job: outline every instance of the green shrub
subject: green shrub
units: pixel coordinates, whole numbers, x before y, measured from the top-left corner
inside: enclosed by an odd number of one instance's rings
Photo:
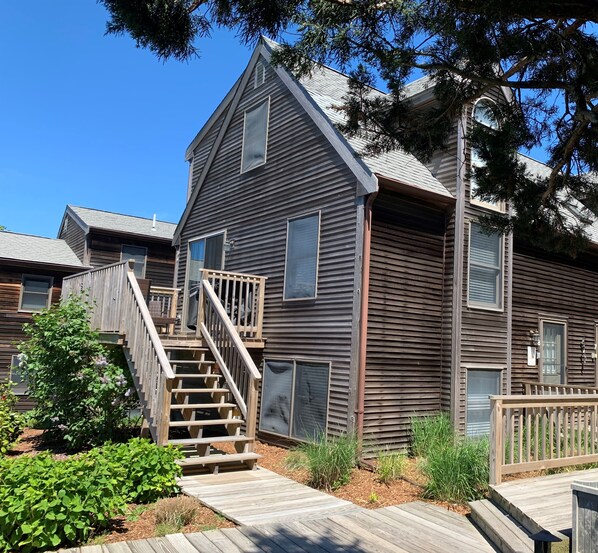
[[[0,455],[5,454],[23,431],[24,425],[24,419],[23,415],[13,410],[16,404],[18,399],[12,390],[12,383],[0,383]]]
[[[425,490],[425,495],[429,498],[451,502],[462,503],[484,497],[488,489],[489,475],[489,444],[487,439],[457,441],[445,447],[432,448],[423,464],[423,470],[429,480]]]
[[[180,451],[172,446],[160,447],[146,439],[136,438],[122,444],[109,444],[88,452],[88,456],[100,463],[106,463],[123,468],[124,474],[119,483],[119,492],[127,503],[147,503],[172,494],[178,491],[176,480],[181,474],[181,468],[175,461],[183,457]]]
[[[389,484],[389,483],[399,479],[402,475],[406,467],[407,460],[405,455],[397,452],[387,450],[380,452],[378,457],[376,471],[379,481],[384,484]]]
[[[352,469],[357,465],[358,451],[358,442],[356,437],[352,435],[343,435],[335,437],[322,436],[316,441],[302,444],[297,447],[289,460],[290,466],[305,468],[309,471],[309,485],[323,490],[333,490],[349,482]]]
[[[453,427],[447,414],[439,414],[434,416],[414,417],[412,420],[412,455],[416,457],[426,457],[434,450],[438,448],[443,449],[452,445],[455,435]]]
[[[81,298],[73,296],[66,301],[34,316],[31,324],[24,325],[24,330],[30,338],[19,346],[21,353],[21,371],[28,384],[30,394],[37,404],[34,415],[40,427],[47,430],[47,438],[64,440],[70,447],[75,449],[95,445],[120,438],[127,413],[137,402],[130,374],[125,364],[121,351],[115,349],[109,350],[99,343],[97,334],[91,330],[89,319],[89,305]]]
[[[107,527],[113,517],[123,513],[127,502],[152,501],[176,491],[176,478],[181,472],[174,460],[181,455],[173,447],[161,448],[145,440],[136,439],[124,444],[110,445],[62,460],[54,460],[46,453],[31,457],[25,456],[0,460],[0,551],[35,551],[84,542],[92,533]]]

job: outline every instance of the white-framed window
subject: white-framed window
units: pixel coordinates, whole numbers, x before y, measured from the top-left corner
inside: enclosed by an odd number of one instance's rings
[[[495,113],[497,108],[495,103],[491,100],[487,98],[480,98],[475,104],[472,111],[472,116],[474,123],[485,126],[494,130],[499,130],[499,123]],[[474,174],[475,168],[481,168],[485,166],[485,162],[481,158],[477,149],[472,147],[471,152],[470,198],[471,203],[487,208],[503,212],[505,208],[504,202],[493,202],[480,199],[476,197],[478,188]]]
[[[147,248],[138,246],[122,244],[121,249],[121,261],[134,260],[134,273],[136,277],[141,279],[145,278],[147,255]]]
[[[201,273],[202,269],[222,270],[224,265],[224,253],[225,231],[220,231],[216,233],[196,238],[189,241],[188,247],[185,288],[186,306],[186,314],[185,316],[186,326],[191,329],[196,329],[199,295],[201,284]]]
[[[486,234],[479,223],[471,222],[470,227],[468,277],[468,306],[473,307],[501,310],[503,301],[503,263],[504,239],[502,234],[496,233]]]
[[[49,307],[51,302],[52,289],[53,283],[53,277],[48,276],[28,275],[23,275],[22,282],[19,306],[19,311],[30,312],[40,311]]]
[[[284,300],[313,299],[317,297],[317,284],[321,212],[317,212],[287,220],[287,237],[285,263],[284,286]]]
[[[567,337],[567,326],[566,321],[555,319],[540,319],[540,326],[541,345],[540,368],[540,380],[545,383],[552,384],[566,384]]]
[[[27,395],[27,384],[23,379],[21,374],[19,368],[20,363],[18,355],[12,355],[11,360],[9,379],[14,385],[12,391],[17,395]]]
[[[241,174],[265,164],[266,162],[268,130],[269,116],[270,98],[267,99],[251,109],[246,110],[244,116],[244,126],[242,151]]]
[[[495,395],[500,395],[502,388],[502,371],[494,369],[490,370],[486,369],[467,369],[467,376],[466,417],[466,433],[468,437],[476,437],[488,435],[490,431],[490,421],[491,409],[490,396]]]
[[[266,432],[301,440],[312,440],[326,432],[327,422],[330,369],[330,363],[326,362],[295,359],[264,359],[260,417],[260,430]]]

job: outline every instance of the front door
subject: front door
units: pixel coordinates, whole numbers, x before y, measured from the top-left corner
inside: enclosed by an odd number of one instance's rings
[[[187,305],[185,322],[188,329],[196,330],[202,269],[222,270],[223,264],[224,232],[189,241],[187,277],[185,288],[186,305]]]
[[[566,355],[566,329],[565,324],[554,322],[542,322],[542,354],[541,358],[542,362],[542,382],[550,384],[565,384]]]

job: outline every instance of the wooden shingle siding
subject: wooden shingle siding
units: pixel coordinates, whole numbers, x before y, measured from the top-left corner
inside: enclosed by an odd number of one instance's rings
[[[586,254],[575,260],[531,250],[516,244],[514,260],[513,297],[513,393],[521,393],[521,380],[539,380],[540,365],[527,367],[527,346],[531,345],[529,331],[538,329],[540,317],[564,320],[567,324],[567,346],[566,375],[568,384],[596,386],[596,362],[591,356],[596,339],[596,325],[598,321],[598,257]],[[585,357],[582,353],[581,339],[585,340]]]
[[[145,278],[151,280],[154,286],[172,287],[175,261],[175,249],[167,242],[158,244],[142,238],[126,237],[118,235],[101,234],[93,230],[89,237],[90,263],[93,267],[99,267],[119,262],[121,258],[121,249],[123,244],[147,248],[147,257]]]
[[[402,449],[408,446],[410,422],[413,416],[437,412],[441,406],[441,344],[442,330],[445,216],[443,212],[383,191],[374,202],[371,251],[364,436],[373,448],[386,447]]]
[[[178,286],[183,287],[186,269],[188,241],[206,234],[226,229],[228,240],[234,241],[234,249],[225,255],[225,270],[267,275],[263,334],[267,338],[264,357],[297,358],[332,362],[328,425],[331,432],[343,432],[354,415],[354,405],[348,405],[351,348],[357,213],[355,193],[355,178],[309,117],[268,65],[265,83],[255,90],[251,79],[241,98],[181,235]],[[283,284],[287,225],[288,218],[317,211],[321,210],[321,219],[317,299],[283,302]],[[240,170],[244,111],[264,100],[270,95],[270,113],[266,164],[241,175]]]
[[[66,231],[62,231],[59,237],[67,242],[67,243],[81,262],[84,262],[85,248],[86,239],[85,232],[74,219],[67,214],[66,217]]]

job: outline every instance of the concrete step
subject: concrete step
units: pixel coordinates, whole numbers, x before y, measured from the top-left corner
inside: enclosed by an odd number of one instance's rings
[[[471,509],[471,519],[494,546],[502,553],[533,553],[534,549],[534,543],[527,531],[508,514],[490,500],[481,500],[468,503]]]

